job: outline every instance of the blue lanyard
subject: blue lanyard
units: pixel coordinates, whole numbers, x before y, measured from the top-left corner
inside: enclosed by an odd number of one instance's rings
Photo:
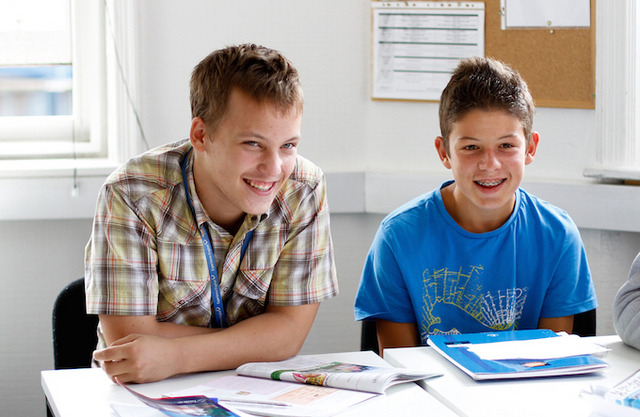
[[[226,320],[225,307],[222,299],[218,276],[217,268],[215,262],[213,246],[209,232],[205,224],[203,228],[198,227],[196,215],[195,211],[189,190],[186,172],[186,168],[188,161],[188,156],[192,149],[190,149],[186,154],[181,165],[184,185],[188,204],[201,236],[207,262],[211,287],[212,301],[212,311],[215,317],[216,327],[221,328],[226,327]],[[254,230],[250,230],[246,235],[242,245],[238,270],[243,259]]]

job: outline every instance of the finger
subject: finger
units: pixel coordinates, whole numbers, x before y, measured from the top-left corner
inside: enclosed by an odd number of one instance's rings
[[[105,362],[102,364],[102,368],[112,381],[117,383],[117,379],[118,380],[123,383],[134,382],[135,380],[135,375],[130,372],[129,365],[127,361],[119,361],[115,362]]]
[[[127,351],[126,346],[122,345],[120,346],[116,346],[108,347],[103,349],[95,350],[93,353],[93,358],[98,361],[107,362],[121,361],[127,359],[128,355]]]
[[[109,345],[109,347],[118,346],[119,346],[130,343],[138,339],[142,335],[135,334],[131,334],[115,341]]]

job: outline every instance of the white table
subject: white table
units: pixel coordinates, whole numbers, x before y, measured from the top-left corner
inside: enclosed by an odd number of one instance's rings
[[[95,369],[81,369],[46,371],[41,372],[42,386],[55,417],[114,417],[109,404],[118,403],[140,405],[141,403],[123,388],[113,383],[102,370]],[[456,416],[453,412],[415,383],[404,383],[387,389],[386,395],[369,400],[339,415],[341,417],[370,416],[406,416],[423,415],[427,412],[434,416]],[[158,397],[168,393],[202,384],[216,377],[233,374],[233,371],[225,371],[185,375],[171,378],[158,382],[136,385],[135,390],[147,396]],[[378,366],[390,366],[372,351],[315,355],[310,356],[331,360]]]
[[[526,416],[546,417],[559,416],[565,417],[576,416],[586,417],[592,415],[593,403],[589,398],[581,397],[579,392],[593,385],[614,386],[640,368],[640,351],[623,344],[617,336],[600,336],[592,339],[611,349],[605,360],[611,367],[597,373],[587,375],[490,381],[475,381],[434,350],[427,347],[384,349],[384,359],[392,365],[443,373],[441,377],[421,381],[420,385],[429,393],[440,400],[458,415],[475,417]]]

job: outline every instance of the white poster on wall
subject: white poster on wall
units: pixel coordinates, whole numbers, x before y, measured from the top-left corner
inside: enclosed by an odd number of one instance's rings
[[[373,22],[373,99],[397,99],[438,101],[442,92],[459,60],[466,57],[477,56],[484,56],[484,2],[372,2]]]

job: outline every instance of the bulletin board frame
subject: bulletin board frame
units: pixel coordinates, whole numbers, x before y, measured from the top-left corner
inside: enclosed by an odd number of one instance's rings
[[[595,103],[595,0],[590,0],[590,26],[578,28],[509,28],[504,31],[501,27],[501,7],[500,0],[485,0],[485,56],[499,59],[518,71],[528,84],[537,107],[595,109]],[[428,2],[433,0],[417,0]]]

